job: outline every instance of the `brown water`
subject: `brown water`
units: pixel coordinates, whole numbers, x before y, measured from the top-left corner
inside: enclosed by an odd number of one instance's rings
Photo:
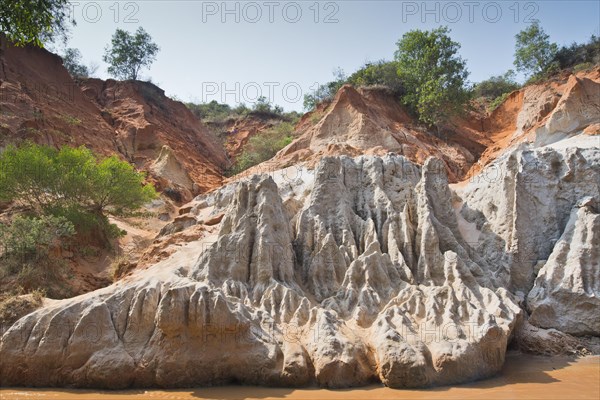
[[[165,400],[188,399],[335,399],[343,400],[362,399],[376,400],[381,399],[529,399],[563,399],[567,400],[584,399],[600,400],[600,357],[596,356],[577,359],[562,357],[551,358],[513,354],[508,354],[504,369],[501,374],[494,378],[469,384],[450,387],[442,387],[425,390],[396,390],[376,385],[361,388],[341,390],[264,388],[258,387],[231,386],[211,388],[168,390],[151,390],[101,391],[50,389],[28,389],[16,388],[0,389],[0,400],[30,400],[34,399],[63,400],[76,399],[111,400],[124,399],[128,400],[147,399]]]

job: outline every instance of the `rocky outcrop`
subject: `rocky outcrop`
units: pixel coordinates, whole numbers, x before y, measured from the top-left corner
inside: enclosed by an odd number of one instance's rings
[[[217,139],[191,112],[183,103],[168,98],[161,89],[149,82],[88,79],[79,83],[87,97],[97,104],[105,117],[114,127],[118,151],[126,158],[141,168],[152,173],[156,170],[156,163],[160,161],[161,153],[166,156],[162,146],[168,146],[171,155],[182,167],[192,184],[185,179],[186,189],[194,195],[213,189],[221,185],[222,181],[221,173],[227,165],[227,155]],[[159,190],[172,189],[181,185],[181,173],[176,177],[165,179],[165,175],[156,175]],[[182,195],[184,202],[190,199]]]
[[[555,328],[563,332],[575,335],[597,335],[600,331],[600,317],[598,313],[600,306],[600,217],[597,206],[592,198],[585,198],[582,202],[574,207],[564,231],[545,264],[539,271],[533,288],[528,295],[528,307],[531,312],[530,323],[545,328]]]
[[[597,123],[600,119],[600,81],[591,79],[587,77],[579,77],[572,75],[569,79],[563,94],[558,103],[549,116],[544,125],[536,130],[536,145],[542,145],[549,144],[580,132],[593,123]]]
[[[488,259],[493,269],[497,284],[508,288],[523,299],[532,287],[541,264],[548,260],[568,225],[571,209],[588,196],[594,199],[600,198],[600,171],[597,166],[600,162],[600,153],[593,137],[585,141],[577,141],[581,138],[573,138],[572,147],[567,142],[556,148],[550,146],[537,149],[525,149],[507,154],[475,176],[465,188],[456,188],[464,201],[460,209],[466,223],[470,223],[477,239],[475,244],[484,258]],[[592,239],[587,235],[586,240]]]
[[[197,186],[191,178],[182,164],[177,158],[173,151],[170,147],[165,145],[162,148],[157,158],[150,165],[149,170],[155,178],[160,181],[160,186],[164,188],[169,188],[183,194],[180,197],[188,201],[193,198],[192,193],[197,191]]]
[[[0,105],[3,111],[0,115],[0,147],[26,140],[53,146],[85,146],[102,155],[116,154],[152,175],[164,144],[170,147],[172,156],[182,165],[192,182],[186,182],[181,198],[185,202],[195,195],[219,187],[222,182],[222,171],[226,168],[228,161],[225,150],[214,136],[187,108],[183,103],[168,98],[161,89],[148,82],[104,80],[96,79],[74,80],[62,64],[61,58],[43,49],[32,47],[13,47],[0,36]],[[159,172],[154,181],[160,190],[172,190],[182,185],[178,177],[173,182]]]
[[[582,133],[598,134],[597,122],[600,118],[600,66],[592,69],[574,74],[567,72],[560,73],[548,81],[539,82],[525,87],[510,94],[505,101],[492,112],[484,121],[482,130],[489,141],[483,143],[487,146],[466,176],[475,176],[487,165],[503,155],[514,151],[521,145],[531,143],[536,147],[545,146]]]
[[[385,90],[374,88],[355,88],[346,84],[339,91],[331,103],[321,105],[314,111],[304,116],[297,126],[296,133],[297,138],[268,163],[278,169],[303,161],[312,167],[323,157],[338,155],[356,156],[361,154],[382,155],[391,152],[402,155],[411,161],[421,164],[431,155],[443,161],[451,181],[456,181],[463,177],[485,148],[486,138],[476,129],[472,129],[464,120],[460,126],[445,127],[437,132],[429,131],[418,124],[416,120],[406,112],[395,96]]]
[[[21,319],[2,336],[0,373],[3,384],[72,385],[86,387],[175,386],[225,383],[233,380],[250,384],[302,385],[312,382],[331,387],[359,385],[377,379],[392,387],[416,387],[452,383],[489,376],[501,369],[508,340],[522,313],[513,294],[495,285],[491,270],[461,236],[443,163],[432,158],[421,168],[402,156],[324,158],[313,174],[296,176],[286,183],[307,188],[302,193],[281,189],[270,176],[255,176],[232,184],[198,202],[217,213],[226,208],[217,237],[205,238],[197,261],[177,255],[106,289],[51,304]],[[295,198],[305,204],[295,212],[290,199]]]
[[[449,186],[444,162],[431,158],[421,167],[398,155],[322,158],[314,171],[300,167],[233,182],[186,205],[178,231],[214,219],[217,229],[198,230],[194,241],[161,262],[107,288],[75,298],[53,302],[17,321],[1,338],[0,378],[5,385],[75,386],[121,388],[126,387],[211,385],[230,382],[294,386],[314,383],[329,387],[346,387],[378,380],[391,387],[420,387],[461,382],[491,376],[501,369],[509,340],[517,340],[523,348],[553,354],[563,348],[579,349],[578,339],[565,333],[599,335],[594,313],[598,303],[598,192],[600,152],[589,135],[587,142],[513,152],[494,163],[468,185]]]
[[[68,386],[105,388],[198,386],[230,383],[295,386],[315,383],[324,387],[348,387],[378,381],[395,388],[450,384],[488,377],[501,370],[509,341],[527,350],[552,354],[581,347],[578,335],[600,336],[597,314],[600,276],[599,259],[600,144],[594,130],[596,98],[588,93],[598,80],[592,71],[589,83],[577,77],[568,87],[558,83],[550,95],[543,91],[516,92],[503,107],[515,111],[511,118],[481,122],[509,145],[489,151],[499,158],[459,185],[448,185],[466,171],[480,150],[467,150],[465,138],[443,141],[414,126],[396,101],[378,103],[375,92],[344,87],[314,126],[303,120],[304,133],[277,156],[267,173],[237,179],[186,204],[173,222],[165,226],[148,255],[155,264],[105,288],[70,299],[52,301],[0,331],[0,382],[4,385]],[[104,116],[116,130],[113,143],[123,155],[144,166],[170,185],[193,186],[207,169],[202,170],[210,144],[191,154],[186,151],[201,142],[203,127],[195,124],[187,131],[161,121],[166,103],[182,122],[190,116],[180,103],[157,101],[164,94],[152,84],[101,82],[94,101],[111,115]],[[549,141],[525,143],[534,134]],[[157,145],[173,134],[169,149]]]

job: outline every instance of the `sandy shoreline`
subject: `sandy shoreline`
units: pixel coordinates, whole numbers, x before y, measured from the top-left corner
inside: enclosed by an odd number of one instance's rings
[[[490,379],[457,386],[417,390],[396,390],[377,385],[351,389],[337,390],[327,390],[316,388],[295,389],[231,386],[191,389],[163,390],[143,390],[108,391],[53,389],[6,388],[0,389],[0,399],[5,400],[46,399],[97,399],[101,400],[136,399],[263,399],[349,399],[385,400],[390,399],[503,399],[507,398],[522,399],[600,399],[600,356],[592,356],[575,359],[568,357],[544,357],[509,353],[502,373],[498,376]]]

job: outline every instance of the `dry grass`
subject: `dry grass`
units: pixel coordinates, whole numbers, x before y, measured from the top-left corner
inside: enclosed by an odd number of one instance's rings
[[[40,290],[35,290],[28,294],[22,294],[23,289],[19,288],[15,293],[9,293],[0,295],[0,335],[2,334],[20,318],[30,313],[41,306],[43,302],[44,292]]]
[[[110,266],[110,275],[113,281],[115,282],[123,277],[130,271],[135,268],[136,264],[132,262],[128,254],[123,254],[117,256],[113,261]]]

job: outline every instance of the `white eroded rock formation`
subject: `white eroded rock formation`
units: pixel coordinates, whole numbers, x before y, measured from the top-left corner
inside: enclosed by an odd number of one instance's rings
[[[323,158],[315,170],[279,171],[272,176],[258,175],[229,185],[197,199],[190,215],[223,214],[219,234],[190,244],[169,258],[114,285],[76,298],[52,302],[16,322],[3,336],[0,348],[0,380],[3,385],[65,386],[122,388],[126,387],[211,385],[230,382],[298,386],[313,382],[330,387],[359,385],[378,380],[391,387],[418,387],[462,382],[489,376],[501,370],[507,345],[521,324],[555,328],[573,334],[599,334],[597,312],[599,294],[598,215],[600,151],[593,146],[521,150],[502,157],[464,187],[450,188],[442,161],[431,158],[421,167],[397,155]],[[527,308],[532,316],[525,322]]]

